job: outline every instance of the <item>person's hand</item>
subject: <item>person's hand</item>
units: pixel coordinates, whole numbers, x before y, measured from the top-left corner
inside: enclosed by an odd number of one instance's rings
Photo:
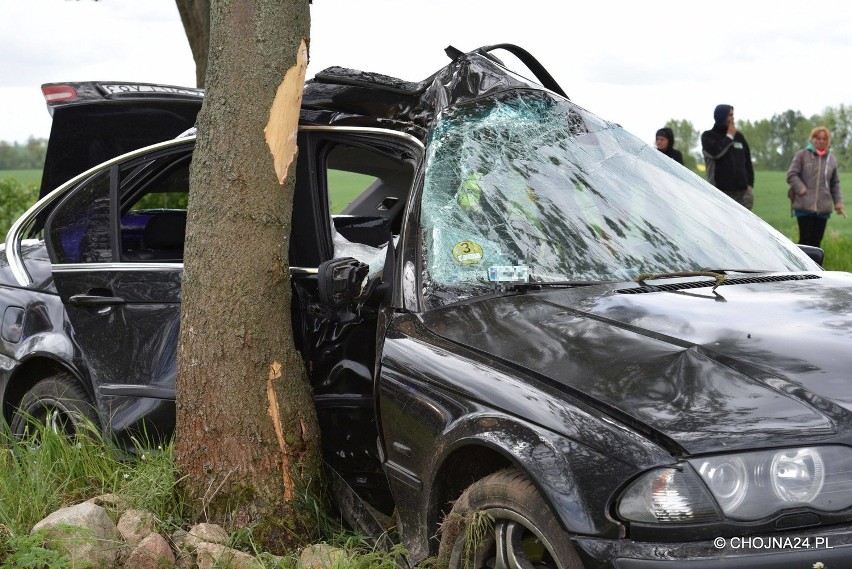
[[[802,196],[806,194],[807,193],[807,189],[804,185],[803,187],[796,191],[799,196]]]
[[[843,203],[837,203],[836,205],[835,203],[835,208],[836,212],[844,218],[847,218],[847,216],[844,205]]]
[[[727,134],[731,136],[732,137],[736,135],[737,131],[737,129],[733,120],[731,120],[728,124],[727,130]]]
[[[732,137],[736,136],[737,129],[735,124],[735,120],[732,112],[727,119],[727,134]]]

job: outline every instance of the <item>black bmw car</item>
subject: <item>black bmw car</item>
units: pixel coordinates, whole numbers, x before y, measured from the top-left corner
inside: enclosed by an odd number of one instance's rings
[[[450,49],[451,64],[419,84],[338,68],[326,70],[305,86],[290,263],[294,291],[293,326],[314,387],[326,461],[338,478],[339,503],[355,524],[382,531],[364,512],[392,517],[411,566],[436,554],[452,568],[837,568],[852,565],[852,275],[821,270],[818,250],[800,248],[719,191],[624,130],[574,104],[528,53],[502,44],[528,64],[535,81],[508,71],[487,47],[466,54]],[[83,415],[118,439],[141,428],[169,435],[174,425],[174,383],[188,168],[195,140],[191,134],[117,155],[123,142],[99,130],[86,141],[94,148],[65,164],[79,174],[66,183],[46,183],[45,196],[13,226],[0,253],[0,390],[4,418],[22,435],[30,415],[71,430]],[[81,116],[140,111],[163,117],[162,139],[191,125],[200,94],[160,86],[77,84],[80,93],[60,104]]]

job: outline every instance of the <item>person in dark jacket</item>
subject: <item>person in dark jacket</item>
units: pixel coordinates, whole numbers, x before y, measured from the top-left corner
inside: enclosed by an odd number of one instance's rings
[[[751,211],[753,204],[754,172],[749,147],[743,135],[737,130],[734,119],[734,109],[731,105],[721,104],[714,109],[714,125],[712,129],[702,133],[701,140],[707,171],[708,181],[736,201]]]
[[[656,146],[659,151],[682,165],[684,164],[683,160],[682,153],[674,148],[674,134],[672,129],[668,127],[663,127],[656,132]]]

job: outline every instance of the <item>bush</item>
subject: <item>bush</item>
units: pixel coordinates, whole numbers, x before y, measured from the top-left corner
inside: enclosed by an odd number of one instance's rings
[[[13,223],[33,204],[38,200],[38,185],[34,184],[24,184],[17,179],[10,177],[0,179],[0,235],[0,239],[5,240],[5,236]]]

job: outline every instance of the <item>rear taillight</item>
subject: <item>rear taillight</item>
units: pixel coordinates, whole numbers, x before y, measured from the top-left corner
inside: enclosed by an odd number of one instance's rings
[[[43,95],[48,103],[71,100],[77,98],[77,92],[71,85],[48,85],[42,87]]]

